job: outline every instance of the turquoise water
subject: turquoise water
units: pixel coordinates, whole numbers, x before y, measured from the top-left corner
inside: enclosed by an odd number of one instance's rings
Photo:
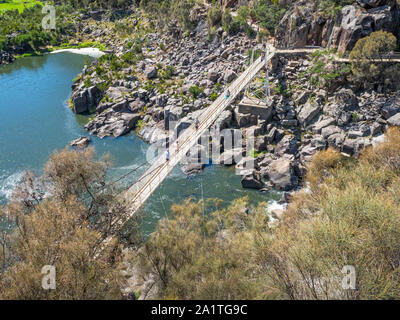
[[[82,135],[89,135],[82,127],[87,119],[83,116],[76,116],[66,105],[71,92],[72,81],[80,71],[89,58],[86,56],[65,52],[40,57],[21,58],[11,65],[0,66],[0,203],[5,203],[11,192],[24,170],[28,169],[39,172],[51,153],[65,147],[72,140]],[[172,173],[149,199],[144,209],[146,215],[144,228],[146,232],[151,232],[159,218],[167,214],[172,203],[180,202],[188,197],[198,199],[211,197],[223,199],[226,203],[235,198],[248,194],[253,203],[280,198],[277,193],[263,193],[253,190],[245,190],[241,188],[239,176],[235,175],[234,169],[220,166],[208,166],[202,174],[189,177],[183,174],[180,167],[175,168]],[[132,134],[115,139],[109,137],[101,139],[92,136],[92,143],[98,156],[108,152],[112,155],[113,163],[110,180],[121,176],[145,161],[145,155],[148,145]],[[124,183],[129,184],[142,172],[138,172],[127,178]]]

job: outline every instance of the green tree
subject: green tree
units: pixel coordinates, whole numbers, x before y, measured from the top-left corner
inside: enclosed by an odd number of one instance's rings
[[[353,77],[353,81],[360,87],[367,89],[376,89],[381,86],[386,90],[396,90],[399,86],[400,68],[398,65],[387,60],[389,58],[389,54],[395,50],[397,41],[396,37],[391,33],[383,31],[378,31],[372,33],[368,36],[358,40],[350,54],[350,58]]]
[[[261,27],[267,29],[270,33],[274,33],[276,28],[283,16],[286,11],[286,8],[281,6],[277,1],[272,1],[258,0],[253,3],[255,17]]]
[[[222,11],[220,6],[218,5],[214,5],[208,10],[207,17],[207,21],[210,28],[214,26],[218,25],[221,23],[222,15]]]

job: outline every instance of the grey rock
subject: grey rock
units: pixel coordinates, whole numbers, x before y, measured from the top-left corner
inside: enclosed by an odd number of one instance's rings
[[[261,175],[255,171],[254,171],[250,174],[246,175],[242,177],[241,182],[243,188],[256,189],[261,189],[265,186],[264,185],[261,179]]]
[[[216,129],[221,131],[222,130],[231,126],[232,118],[233,118],[232,113],[232,111],[228,110],[226,110],[221,113],[221,114],[217,119],[214,124],[214,126]]]
[[[252,173],[257,166],[256,165],[256,159],[255,159],[252,157],[244,157],[235,165],[236,174],[241,175],[247,175]]]
[[[74,111],[77,114],[88,112],[89,108],[87,97],[87,90],[78,92],[74,95],[73,94],[72,100]]]
[[[83,148],[87,147],[90,143],[91,141],[90,137],[79,137],[71,142],[70,145],[71,146],[82,148]]]
[[[318,115],[321,110],[321,108],[318,104],[309,102],[302,106],[300,111],[297,117],[300,123],[303,127],[307,126],[313,118],[317,115]]]
[[[256,152],[261,152],[266,150],[267,142],[267,137],[265,136],[256,136],[255,139],[254,148]]]
[[[123,101],[118,102],[112,106],[112,109],[117,112],[122,112],[127,110],[128,108],[128,104],[127,100],[123,100]]]
[[[329,137],[330,135],[338,133],[340,133],[343,131],[338,127],[333,125],[329,125],[331,126],[326,127],[321,130],[321,134],[325,139]]]
[[[392,126],[400,126],[400,113],[396,113],[398,114],[394,115],[387,120],[387,123]]]
[[[298,145],[297,147],[297,142],[296,138],[290,135],[285,135],[277,145],[276,144],[275,153],[277,155],[282,156],[285,154],[295,154],[297,151]]]
[[[297,178],[294,174],[293,166],[290,160],[285,158],[282,158],[272,161],[267,170],[267,175],[274,187],[280,190],[289,190],[293,188],[297,183]]]
[[[235,79],[236,79],[237,75],[233,70],[230,69],[226,71],[224,75],[224,80],[226,83],[230,83],[231,82]]]
[[[157,78],[158,72],[157,68],[154,66],[150,66],[146,67],[146,68],[144,72],[148,80],[149,79],[153,79]]]
[[[211,81],[215,83],[218,79],[220,76],[218,72],[214,70],[210,70],[208,73],[207,78]]]
[[[273,209],[272,209],[270,213],[273,218],[278,220],[282,220],[282,218],[284,214],[284,210],[277,208]]]
[[[335,124],[335,119],[331,117],[326,117],[328,118],[324,118],[318,121],[312,125],[311,130],[315,133],[321,133],[321,130],[324,128]]]
[[[393,97],[388,100],[382,108],[381,111],[382,116],[383,114],[384,119],[388,119],[396,114],[400,111],[400,97]]]
[[[234,165],[238,163],[242,160],[243,156],[243,150],[240,148],[234,148],[236,149],[232,149],[224,151],[218,158],[217,161],[217,163],[226,165],[227,166]]]

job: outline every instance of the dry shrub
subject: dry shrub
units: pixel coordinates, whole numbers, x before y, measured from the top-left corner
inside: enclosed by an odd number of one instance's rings
[[[261,263],[267,265],[270,271],[269,275],[279,297],[297,299],[400,299],[400,200],[400,173],[397,166],[400,152],[400,134],[397,128],[388,131],[386,142],[364,151],[359,162],[342,162],[337,152],[327,150],[316,155],[309,167],[308,178],[312,186],[308,192],[301,192],[294,196],[286,213],[285,222],[277,229],[273,239],[264,246],[259,248]],[[356,290],[344,290],[341,286],[342,268],[346,265],[354,265],[356,272]]]
[[[120,276],[116,273],[111,250],[105,250],[100,257],[96,257],[96,253],[100,250],[101,234],[89,228],[83,218],[86,210],[81,203],[70,197],[65,201],[46,200],[40,204],[28,215],[18,215],[18,226],[14,232],[14,240],[12,244],[15,261],[1,276],[0,285],[0,299],[100,299],[121,298],[120,285]],[[44,290],[41,285],[44,275],[40,272],[45,265],[53,265],[56,269],[56,290]]]
[[[46,164],[44,169],[45,175],[49,183],[49,187],[51,194],[60,198],[60,199],[64,199],[70,195],[74,195],[78,197],[86,193],[88,188],[97,187],[101,186],[105,184],[105,177],[107,170],[110,166],[110,162],[105,158],[99,161],[94,160],[94,147],[90,147],[82,151],[72,151],[66,148],[59,152],[54,152]]]
[[[321,151],[315,154],[307,169],[306,181],[309,182],[311,187],[315,187],[319,183],[321,182],[326,175],[330,169],[337,167],[343,160],[343,156],[336,150],[331,148],[326,149],[328,150]]]
[[[373,148],[369,148],[365,150],[360,158],[361,162],[373,165],[375,168],[379,168],[388,169],[393,171],[397,174],[400,168],[400,129],[397,127],[392,127],[387,130],[384,142],[380,144]]]
[[[161,222],[147,244],[152,246],[141,259],[144,274],[150,273],[156,278],[164,281],[159,291],[160,297],[184,299],[400,299],[400,173],[396,166],[399,151],[400,135],[398,129],[392,129],[387,134],[387,142],[364,151],[360,161],[348,160],[335,150],[329,149],[316,154],[309,166],[307,177],[310,187],[299,192],[293,196],[281,223],[277,227],[269,228],[264,207],[249,209],[247,199],[240,199],[224,210],[217,210],[209,216],[203,217],[201,204],[186,203],[173,207],[174,219]],[[343,289],[342,284],[342,268],[348,265],[354,266],[356,273],[356,289]]]

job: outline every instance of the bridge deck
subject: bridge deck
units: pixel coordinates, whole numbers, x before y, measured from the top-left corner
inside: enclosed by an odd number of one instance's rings
[[[130,216],[118,220],[113,222],[118,228],[125,224],[129,219],[144,203],[154,191],[163,181],[188,152],[197,142],[201,136],[215,121],[225,109],[228,105],[232,103],[238,95],[266,64],[260,57],[251,65],[229,86],[230,96],[226,100],[225,92],[220,95],[202,114],[199,118],[199,128],[196,130],[193,124],[183,132],[177,140],[179,144],[179,151],[177,152],[174,148],[170,148],[170,159],[167,163],[165,153],[161,154],[137,181],[134,185],[127,190],[124,196],[127,201],[131,204],[130,212]],[[270,60],[275,54],[274,48],[270,46],[266,57],[266,61]]]

